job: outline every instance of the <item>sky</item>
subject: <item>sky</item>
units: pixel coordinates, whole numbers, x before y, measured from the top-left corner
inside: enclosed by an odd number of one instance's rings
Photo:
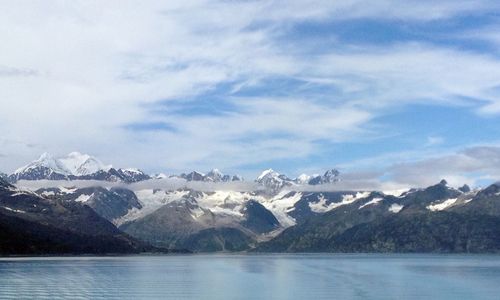
[[[118,167],[137,167],[147,172],[179,173],[193,170],[206,171],[216,167],[224,172],[254,178],[264,169],[271,168],[294,177],[302,173],[320,173],[335,167],[348,178],[375,180],[391,185],[424,186],[445,178],[453,185],[479,185],[500,179],[500,1],[431,0],[322,1],[312,0],[262,1],[252,0],[184,1],[20,1],[1,1],[0,22],[0,171],[9,173],[47,151],[58,157],[74,151],[90,154]]]

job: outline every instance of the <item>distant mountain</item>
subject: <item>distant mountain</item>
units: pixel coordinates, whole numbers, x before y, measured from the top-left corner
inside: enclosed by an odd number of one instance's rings
[[[272,169],[269,169],[262,172],[257,178],[255,182],[263,186],[272,192],[276,192],[280,190],[285,187],[293,186],[293,181],[285,175],[277,172]]]
[[[216,183],[245,181],[241,176],[225,174],[217,169],[213,169],[206,174],[196,171],[168,176],[162,173],[151,176],[138,169],[130,168],[114,168],[110,165],[105,165],[95,157],[77,152],[73,152],[64,157],[55,158],[48,153],[44,153],[36,160],[18,169],[7,177],[9,182],[16,182],[20,180],[90,180],[116,182],[132,183],[152,179],[158,180],[172,178],[181,178],[189,182],[211,182]],[[271,169],[262,172],[257,178],[255,182],[263,187],[269,194],[275,194],[285,188],[300,185],[310,185],[333,184],[340,180],[339,172],[335,169],[329,170],[322,175],[309,175],[303,174],[296,178],[292,179]]]
[[[260,174],[255,181],[257,183],[263,186],[270,191],[277,192],[286,187],[290,187],[296,185],[309,185],[332,184],[340,181],[339,176],[340,174],[338,170],[334,169],[326,171],[323,175],[312,175],[302,174],[295,179],[291,179],[285,175],[277,172],[272,169],[267,169]]]
[[[340,174],[338,170],[334,169],[326,171],[323,175],[321,175],[311,176],[307,183],[308,184],[312,185],[325,184],[331,184],[340,181],[339,176]]]
[[[239,181],[243,181],[242,177],[238,175],[230,175],[224,174],[217,169],[213,169],[206,174],[195,171],[191,171],[193,172],[187,174],[183,173],[182,174],[178,176],[173,176],[175,177],[179,177],[184,179],[188,181],[192,181],[213,182],[226,182]]]
[[[127,183],[150,179],[148,175],[137,169],[114,169],[109,165],[105,165],[94,157],[76,152],[72,152],[65,157],[59,158],[55,158],[51,155],[47,153],[42,154],[39,159],[32,162],[25,166],[18,169],[8,177],[10,182],[15,182],[19,180],[95,180],[118,181],[128,182]]]
[[[84,253],[93,254],[116,253],[137,253],[156,249],[136,240],[123,233],[112,224],[100,216],[89,207],[75,201],[69,202],[58,199],[48,199],[30,192],[22,191],[0,179],[0,240],[0,255],[11,254],[77,254]]]
[[[66,179],[73,180],[94,180],[101,181],[120,182],[131,183],[151,179],[151,177],[143,172],[137,169],[118,169],[110,168],[108,171],[100,170],[93,174],[77,176],[69,175]]]

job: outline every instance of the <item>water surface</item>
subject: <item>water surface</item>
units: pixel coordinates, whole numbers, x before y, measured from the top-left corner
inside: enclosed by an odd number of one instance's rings
[[[192,255],[101,257],[27,258],[0,258],[0,299],[33,299],[255,299],[470,299],[500,299],[500,256],[476,255],[371,255],[364,254],[340,255],[317,254],[299,255],[228,255]]]

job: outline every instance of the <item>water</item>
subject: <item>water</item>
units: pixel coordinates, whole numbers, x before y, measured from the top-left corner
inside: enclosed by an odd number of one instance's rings
[[[35,258],[0,258],[0,299],[89,299],[309,299],[500,299],[500,256],[472,255],[317,255],[183,255],[159,256]]]

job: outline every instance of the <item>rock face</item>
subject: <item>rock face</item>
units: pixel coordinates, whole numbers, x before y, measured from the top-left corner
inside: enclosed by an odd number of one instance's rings
[[[254,200],[250,200],[244,204],[246,205],[243,210],[244,214],[244,219],[241,223],[242,226],[257,234],[267,233],[280,228],[280,224],[276,217],[260,203]]]
[[[0,184],[0,240],[0,254],[62,254],[66,253],[77,254],[84,253],[93,254],[116,253],[135,253],[154,250],[148,244],[140,242],[123,233],[89,207],[76,202],[68,202],[60,200],[53,200],[44,198],[32,193],[21,191],[1,179]]]

